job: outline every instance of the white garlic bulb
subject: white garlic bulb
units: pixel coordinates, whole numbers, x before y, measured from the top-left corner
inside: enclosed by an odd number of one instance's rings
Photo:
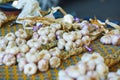
[[[38,34],[41,36],[47,36],[49,34],[49,30],[46,26],[46,28],[41,28],[38,30]]]
[[[0,44],[2,44],[7,45],[8,43],[8,41],[5,37],[1,36],[0,39]]]
[[[26,44],[22,44],[24,45],[20,45],[19,48],[21,53],[25,53],[29,51],[29,46]]]
[[[81,32],[82,35],[89,35],[90,32],[86,29],[82,29]]]
[[[37,39],[32,39],[28,41],[27,44],[30,48],[31,47],[40,48],[41,44],[39,40]]]
[[[0,52],[0,65],[3,65],[3,59],[5,55],[5,53],[4,52]]]
[[[39,41],[40,43],[45,45],[45,44],[49,43],[49,39],[48,36],[40,36]]]
[[[101,37],[100,42],[104,44],[111,44],[112,43],[111,36],[106,36],[108,35]]]
[[[48,70],[49,68],[49,64],[48,60],[43,59],[38,62],[38,67],[39,71],[43,72]]]
[[[21,29],[19,29],[19,30],[15,32],[15,35],[19,38],[26,39],[28,36],[25,30]]]
[[[27,61],[30,62],[37,62],[41,59],[40,58],[39,52],[32,53],[28,52],[28,54],[27,52],[25,56]]]
[[[80,68],[77,66],[70,66],[65,70],[68,75],[73,78],[77,78],[82,74],[78,71],[80,71]]]
[[[77,37],[75,38],[80,39],[82,38],[82,34],[81,31],[76,31],[77,36],[76,34]]]
[[[73,47],[73,42],[72,41],[68,41],[65,45],[65,49],[66,51],[70,51]]]
[[[18,65],[19,71],[23,71],[24,70],[24,66],[28,63],[27,62],[25,58],[21,58],[19,61]]]
[[[87,53],[83,53],[85,54],[81,57],[81,61],[87,63],[89,60],[90,62],[91,56],[91,54]]]
[[[37,68],[36,64],[32,63],[29,63],[25,65],[24,68],[24,74],[26,74],[28,76],[35,74],[37,72]]]
[[[53,32],[49,34],[48,33],[48,37],[49,41],[53,41],[56,37],[54,33]]]
[[[65,71],[61,70],[60,72],[59,70],[58,77],[59,75],[58,80],[74,80],[74,79],[68,76]]]
[[[18,46],[21,45],[26,44],[26,40],[21,38],[16,38],[16,40],[15,41]]]
[[[53,56],[60,57],[61,52],[60,49],[59,50],[56,46],[55,48],[49,50],[50,54]]]
[[[57,39],[62,39],[63,37],[62,36],[64,32],[63,30],[58,30],[57,29],[56,34]]]
[[[87,62],[87,70],[90,71],[94,71],[96,66],[96,64],[92,59],[91,61]]]
[[[59,39],[57,45],[58,49],[62,50],[62,48],[63,50],[66,43],[64,39]]]
[[[56,57],[52,57],[49,61],[51,69],[52,68],[58,68],[60,66],[61,62],[60,58]]]
[[[82,43],[83,41],[84,45],[90,45],[91,40],[89,36],[83,36],[82,39]]]
[[[34,53],[38,51],[37,48],[33,47],[32,47],[29,52],[32,53]]]
[[[83,43],[81,39],[78,39],[75,41],[76,47],[82,47],[83,45]]]
[[[5,38],[10,41],[14,41],[16,38],[13,32],[12,34],[11,32],[7,34],[6,34]]]
[[[89,79],[91,80],[100,80],[99,74],[95,71],[88,71],[86,75],[91,78]]]
[[[111,38],[112,45],[120,45],[120,34],[118,35],[112,35]]]
[[[49,26],[52,28],[55,28],[57,30],[61,29],[61,24],[57,23],[53,23]]]
[[[3,59],[3,62],[6,66],[10,66],[15,64],[16,63],[16,59],[14,55],[8,54],[6,54]]]
[[[48,60],[50,60],[51,56],[51,54],[47,53],[49,54],[45,54],[43,58],[43,59]]]
[[[63,18],[63,22],[72,24],[74,20],[73,16],[69,14],[65,15]]]

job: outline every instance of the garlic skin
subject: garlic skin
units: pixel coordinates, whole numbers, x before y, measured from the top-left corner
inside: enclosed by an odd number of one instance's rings
[[[111,44],[112,42],[111,37],[109,36],[103,36],[102,38],[101,36],[100,42],[104,44]]]
[[[14,34],[15,33],[9,32],[11,33],[6,34],[5,38],[9,41],[14,41],[16,38]]]
[[[39,38],[39,34],[36,32],[34,32],[33,35],[32,39],[33,38],[34,39],[38,39]]]
[[[51,69],[52,68],[58,68],[60,66],[61,62],[60,58],[56,57],[52,57],[49,61]]]
[[[24,66],[28,63],[27,62],[25,58],[21,58],[18,64],[19,71],[23,71],[24,70]]]
[[[0,44],[0,52],[2,52],[6,49],[6,45],[4,44]]]
[[[70,51],[73,47],[73,42],[72,41],[68,41],[65,45],[65,49],[66,51]]]
[[[61,52],[60,49],[59,50],[56,46],[55,48],[49,50],[50,54],[55,57],[60,57]]]
[[[16,38],[16,40],[15,41],[18,46],[21,45],[26,44],[26,40],[21,38]]]
[[[17,46],[15,42],[16,41],[9,41],[7,47],[5,48],[11,48]]]
[[[75,31],[77,37],[75,38],[80,39],[82,38],[82,35],[81,31]]]
[[[49,68],[49,64],[48,60],[43,59],[38,62],[38,67],[39,71],[44,72],[48,70]]]
[[[49,40],[48,36],[40,36],[39,41],[40,43],[45,45],[46,44],[50,41]]]
[[[73,78],[77,78],[82,74],[78,71],[80,71],[80,68],[77,66],[70,66],[65,70],[68,75]]]
[[[33,47],[29,50],[30,53],[34,53],[38,51],[37,48]]]
[[[87,70],[90,71],[94,71],[96,66],[96,63],[93,61],[89,61],[87,64]]]
[[[55,34],[53,32],[49,34],[48,37],[49,41],[53,41],[55,38]]]
[[[15,64],[16,63],[16,59],[14,55],[8,54],[6,54],[3,59],[3,63],[7,66],[11,66]]]
[[[91,56],[91,54],[87,53],[83,53],[85,54],[81,57],[81,61],[87,63],[89,60],[90,62]]]
[[[72,24],[74,20],[73,16],[69,14],[65,15],[63,18],[63,22],[67,23]]]
[[[25,57],[28,63],[29,62],[37,62],[41,59],[40,58],[39,52],[32,53],[28,52],[29,53],[26,53]]]
[[[62,48],[63,50],[66,43],[64,39],[59,39],[57,45],[58,49],[62,50]]]
[[[48,60],[50,60],[51,56],[51,54],[45,54],[43,58],[43,59]]]
[[[35,74],[37,72],[37,68],[36,64],[32,63],[29,63],[25,65],[24,68],[24,74],[26,74],[28,76]]]
[[[57,23],[54,23],[50,25],[51,28],[55,28],[57,30],[61,29],[61,24]]]
[[[111,37],[111,41],[112,45],[120,45],[120,34],[118,35],[112,35]]]
[[[85,29],[83,29],[82,28],[81,33],[83,36],[88,35],[91,33],[87,30]]]
[[[43,50],[39,52],[39,58],[41,59],[45,58],[43,59],[50,59],[51,58],[51,54],[50,54],[48,50]],[[50,55],[48,55],[49,53]]]
[[[56,32],[56,36],[58,40],[64,38],[62,36],[64,32],[63,30],[57,30]]]
[[[19,62],[22,58],[24,61],[25,57],[25,53],[18,53],[16,56],[17,62]]]
[[[21,29],[19,29],[19,30],[15,32],[15,35],[19,38],[26,39],[28,36],[25,30]]]
[[[40,49],[41,44],[39,40],[37,39],[32,39],[28,41],[27,44],[29,47],[34,47],[38,49],[39,47]]]
[[[59,70],[58,77],[59,75],[58,80],[74,80],[74,79],[68,76],[64,70],[61,70],[60,72]]]
[[[26,44],[22,44],[24,45],[20,45],[19,48],[21,53],[25,53],[29,51],[29,46]]]
[[[4,52],[0,52],[0,65],[3,65],[3,59],[5,55],[5,53]]]

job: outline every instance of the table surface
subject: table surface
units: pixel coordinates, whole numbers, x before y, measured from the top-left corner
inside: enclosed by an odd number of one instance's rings
[[[4,66],[0,66],[0,80],[57,80],[58,72],[59,70],[64,69],[69,66],[75,64],[80,60],[81,54],[80,54],[76,56],[73,56],[62,63],[60,67],[56,69],[50,69],[46,72],[39,72],[36,74],[32,76],[28,76],[24,75],[24,73],[19,71],[17,66],[8,67],[3,65]],[[109,54],[113,54],[118,50],[120,49],[120,46],[103,45],[99,42],[99,41],[98,39],[96,42],[95,40],[92,44],[92,48],[93,46],[94,51],[98,52],[104,55],[104,56]],[[5,25],[1,28],[0,29],[0,36],[3,36],[9,32],[14,32],[20,28],[22,28],[21,26],[17,26],[17,25],[10,27],[9,25]],[[118,64],[116,65],[111,68],[110,67],[110,71],[116,71],[116,69],[120,68],[120,64]]]

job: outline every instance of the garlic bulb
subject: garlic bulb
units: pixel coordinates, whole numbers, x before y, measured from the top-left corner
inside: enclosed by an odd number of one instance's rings
[[[111,36],[106,36],[108,35],[101,37],[100,42],[104,44],[111,44],[112,43]]]
[[[29,63],[25,65],[24,68],[24,74],[26,74],[28,76],[35,74],[37,72],[37,68],[36,64],[32,63]]]
[[[36,32],[34,32],[33,35],[32,39],[33,38],[34,39],[38,39],[39,38],[39,34]]]
[[[82,29],[81,32],[82,35],[89,35],[89,31],[85,29]]]
[[[19,38],[26,39],[28,36],[25,30],[21,29],[19,29],[19,30],[15,32],[15,35]]]
[[[100,80],[100,78],[99,74],[95,71],[88,71],[86,75],[89,77],[90,77],[91,80]]]
[[[75,41],[76,47],[79,48],[77,47],[82,47],[83,45],[83,43],[81,39],[79,39]]]
[[[72,41],[68,41],[65,45],[65,49],[66,51],[70,51],[73,47],[73,43],[74,44]]]
[[[77,36],[76,34],[77,38],[77,39],[81,39],[82,38],[82,34],[81,31],[76,31]]]
[[[91,40],[89,36],[83,36],[82,39],[82,43],[83,41],[84,45],[90,45]]]
[[[25,53],[18,53],[16,56],[17,61],[18,63],[21,59],[25,59]]]
[[[56,30],[60,30],[61,28],[61,24],[57,23],[54,23],[50,25],[51,28],[55,28]]]
[[[38,51],[37,48],[33,47],[29,50],[30,53],[34,53]]]
[[[4,52],[0,52],[0,65],[3,65],[3,59],[5,55],[5,53]]]
[[[112,35],[111,37],[111,41],[113,45],[120,45],[120,34],[118,35]]]
[[[49,35],[48,33],[48,37],[49,41],[53,41],[55,38],[56,37],[54,33],[50,33]]]
[[[49,30],[46,26],[46,28],[41,27],[43,28],[41,28],[38,30],[38,34],[41,36],[47,36],[49,34]]]
[[[19,48],[21,53],[25,53],[29,51],[29,46],[26,44],[22,44],[24,45],[20,45]]]
[[[120,69],[118,69],[116,73],[120,76]]]
[[[5,48],[11,48],[17,46],[15,42],[16,41],[9,41],[7,47]]]
[[[58,68],[60,66],[61,62],[60,58],[56,57],[52,57],[49,61],[51,69],[52,68]]]
[[[76,78],[80,76],[82,74],[79,72],[80,70],[81,69],[77,66],[70,66],[65,70],[68,75],[73,78]]]
[[[60,72],[59,70],[58,76],[59,74],[58,80],[75,80],[73,78],[69,77],[65,71],[61,70]]]
[[[32,39],[28,41],[27,44],[30,48],[31,47],[40,48],[41,44],[39,40],[37,39]]]
[[[66,43],[64,39],[59,39],[57,45],[60,50],[63,49],[64,49],[64,47]]]
[[[56,34],[57,39],[62,39],[63,37],[62,36],[64,32],[63,30],[58,30],[57,29]]]
[[[76,80],[91,80],[90,77],[84,75],[80,75]]]
[[[15,41],[18,46],[21,45],[26,44],[26,40],[21,38],[17,38]]]
[[[14,55],[8,54],[6,54],[3,59],[3,63],[7,66],[10,66],[16,63],[16,59]]]
[[[0,44],[2,44],[7,45],[8,43],[8,41],[5,37],[1,36],[0,39]]]
[[[69,14],[65,15],[63,18],[63,22],[72,24],[74,20],[73,16]]]
[[[10,41],[14,41],[16,38],[14,34],[10,32],[11,33],[6,34],[5,38]]]
[[[49,54],[45,54],[43,58],[43,59],[48,60],[50,60],[51,56],[51,54],[47,53]]]
[[[45,44],[49,43],[49,39],[48,36],[40,36],[39,41],[40,43],[45,45]]]
[[[43,72],[48,70],[49,67],[48,60],[45,60],[43,59],[38,62],[38,67],[39,71]]]
[[[41,59],[40,58],[39,52],[32,53],[28,52],[28,54],[27,52],[25,56],[27,61],[30,62],[37,62]]]
[[[28,63],[27,62],[23,57],[22,60],[21,58],[18,64],[19,71],[23,71],[24,70],[24,66]]]
[[[96,63],[95,62],[91,60],[92,61],[87,62],[87,70],[90,71],[94,71],[96,66]]]
[[[89,60],[90,62],[91,56],[91,54],[87,53],[83,53],[85,54],[81,57],[81,61],[87,63]]]
[[[56,46],[55,48],[49,50],[51,55],[56,57],[60,57],[61,52],[60,49],[59,50]]]

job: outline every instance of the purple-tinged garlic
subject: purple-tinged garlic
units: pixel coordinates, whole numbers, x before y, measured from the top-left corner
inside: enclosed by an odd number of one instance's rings
[[[11,66],[15,64],[16,63],[16,59],[14,55],[10,54],[6,54],[3,59],[3,63],[7,66]]]
[[[37,67],[35,63],[29,63],[25,65],[24,68],[24,74],[26,74],[28,76],[35,74],[37,71]]]
[[[43,59],[38,62],[38,67],[39,71],[44,72],[48,70],[49,68],[49,64],[48,60]]]
[[[18,53],[16,56],[17,62],[21,61],[20,60],[25,58],[25,53]]]
[[[5,55],[5,52],[0,52],[0,65],[3,65],[3,59]]]
[[[45,28],[41,28],[38,30],[38,34],[41,36],[47,36],[49,34],[49,30],[46,26]]]
[[[34,53],[27,52],[29,53],[26,53],[25,57],[28,63],[29,62],[38,62],[40,59],[41,58],[39,52],[38,51]]]
[[[69,14],[65,15],[63,18],[63,22],[72,24],[74,20],[73,16]]]
[[[111,38],[112,45],[120,45],[120,34],[116,35],[112,35]]]
[[[16,39],[15,34],[10,32],[11,33],[6,34],[5,38],[9,41],[14,41]]]
[[[74,79],[67,75],[67,73],[63,70],[61,70],[60,72],[59,70],[58,77],[59,75],[58,80],[74,80]]]
[[[105,35],[107,36],[102,36],[100,40],[101,43],[106,44],[111,44],[112,42],[111,36],[107,35],[109,36]]]
[[[49,43],[49,39],[48,36],[40,36],[39,40],[38,38],[39,42],[39,43],[44,44],[44,45],[48,43]]]
[[[28,63],[27,62],[25,58],[21,58],[19,62],[18,61],[18,65],[19,71],[23,71],[24,70],[24,66]]]
[[[26,40],[21,38],[16,38],[16,40],[15,41],[18,46],[25,44],[26,44]]]
[[[80,70],[80,68],[77,66],[70,66],[65,70],[68,75],[73,78],[77,78],[81,75]],[[81,69],[81,70],[82,70],[83,69]]]
[[[26,44],[22,44],[24,45],[20,45],[19,48],[21,53],[25,53],[29,51],[29,46]]]
[[[55,48],[49,50],[50,54],[55,57],[60,57],[61,52],[60,49],[59,50],[56,46]]]
[[[28,36],[25,30],[21,29],[19,29],[19,30],[15,32],[15,35],[19,38],[21,38],[26,39]]]
[[[41,44],[39,40],[37,39],[32,39],[28,41],[27,44],[30,48],[31,47],[40,48]]]
[[[33,35],[32,39],[33,38],[34,39],[38,39],[39,38],[39,34],[36,32],[34,32]]]
[[[88,71],[86,75],[86,76],[90,77],[90,80],[100,80],[100,78],[99,74],[95,71]]]
[[[56,57],[52,57],[49,61],[51,69],[52,68],[58,68],[60,66],[61,62],[60,58]]]
[[[58,49],[62,50],[63,49],[64,49],[66,43],[64,39],[59,39],[57,45]]]

